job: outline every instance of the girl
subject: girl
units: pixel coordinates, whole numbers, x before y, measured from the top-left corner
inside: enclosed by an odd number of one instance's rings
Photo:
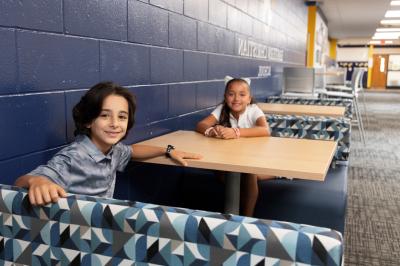
[[[120,142],[127,134],[134,124],[134,116],[136,105],[134,96],[125,88],[110,82],[104,82],[96,85],[87,92],[73,109],[73,116],[76,128],[74,133],[76,140],[60,151],[45,165],[41,165],[26,175],[19,177],[14,184],[18,186],[28,188],[29,201],[34,205],[43,205],[51,202],[55,202],[61,197],[66,197],[66,192],[96,196],[113,197],[116,171],[122,171],[131,159],[143,159],[165,155],[185,166],[188,164],[184,159],[201,159],[200,155],[175,150],[170,144],[166,149],[141,145],[128,146]]]
[[[208,137],[212,137],[226,139],[230,139],[242,137],[270,136],[270,131],[265,116],[261,110],[253,101],[250,92],[250,80],[246,79],[232,78],[228,76],[225,79],[226,84],[223,102],[207,117],[198,123],[196,131],[203,134]],[[258,196],[258,188],[257,179],[269,179],[273,176],[259,176],[251,174],[244,174],[241,179],[241,214],[247,216],[252,216]]]

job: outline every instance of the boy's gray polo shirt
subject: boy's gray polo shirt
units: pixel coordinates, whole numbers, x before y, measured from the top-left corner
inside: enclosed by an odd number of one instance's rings
[[[37,175],[44,176],[63,187],[66,191],[71,193],[105,197],[112,198],[114,193],[116,171],[123,171],[131,158],[131,147],[120,142],[114,145],[108,154],[104,155],[86,135],[79,135],[73,143],[59,151],[46,165],[41,165],[32,171],[27,175]]]

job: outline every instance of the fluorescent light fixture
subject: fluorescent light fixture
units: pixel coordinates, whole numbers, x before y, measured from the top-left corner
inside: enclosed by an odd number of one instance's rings
[[[376,32],[400,32],[400,28],[378,28],[377,27]]]
[[[400,37],[400,32],[376,32],[373,37],[382,38],[389,38],[396,39]]]
[[[400,6],[400,1],[391,1],[390,5],[393,6]]]
[[[395,40],[399,39],[398,37],[388,36],[373,36],[372,39],[375,40]]]
[[[385,17],[388,18],[399,18],[400,16],[400,10],[388,10],[387,12],[386,10]]]
[[[371,44],[381,44],[379,45],[386,44],[393,44],[393,41],[391,40],[372,40],[368,43]]]
[[[400,25],[400,20],[381,20],[381,24],[386,25]]]

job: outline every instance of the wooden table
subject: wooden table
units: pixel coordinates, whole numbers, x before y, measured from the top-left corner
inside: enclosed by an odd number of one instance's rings
[[[329,106],[313,105],[291,104],[264,103],[259,103],[257,104],[264,113],[272,114],[293,115],[300,115],[319,116],[342,117],[345,113],[345,107],[341,106]]]
[[[337,142],[331,141],[269,137],[242,138],[227,140],[206,137],[196,132],[190,131],[177,131],[136,144],[140,144],[161,147],[165,147],[169,144],[174,145],[177,149],[189,152],[198,153],[203,155],[203,159],[199,160],[188,160],[189,167],[219,170],[234,172],[226,181],[227,190],[225,202],[226,212],[234,213],[238,213],[239,208],[240,182],[240,173],[247,173],[271,175],[322,181],[324,180],[336,148]],[[143,162],[170,165],[175,165],[173,161],[163,156],[158,157],[146,160],[140,160]]]

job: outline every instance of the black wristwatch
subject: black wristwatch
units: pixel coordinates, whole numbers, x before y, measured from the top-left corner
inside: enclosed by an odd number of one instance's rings
[[[165,156],[169,158],[171,157],[171,151],[175,149],[175,147],[171,145],[168,145],[166,149]]]

